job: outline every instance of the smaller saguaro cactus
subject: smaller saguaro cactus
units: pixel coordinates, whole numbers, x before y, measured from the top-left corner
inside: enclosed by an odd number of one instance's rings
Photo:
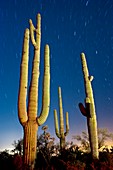
[[[60,140],[60,147],[61,149],[65,148],[65,138],[69,132],[69,123],[68,112],[66,112],[66,132],[64,132],[64,121],[63,114],[62,99],[61,93],[61,89],[59,86],[58,90],[59,100],[59,106],[60,120],[60,130],[58,124],[58,119],[57,112],[58,111],[54,110],[54,117],[55,127],[55,131],[57,136]]]
[[[84,79],[84,83],[86,96],[85,101],[85,108],[82,103],[79,103],[79,107],[81,112],[85,117],[86,115],[87,120],[88,132],[89,136],[89,140],[91,149],[92,157],[94,159],[98,159],[99,155],[98,150],[98,141],[97,128],[97,124],[95,108],[93,93],[91,82],[93,80],[93,76],[89,76],[88,68],[87,65],[85,55],[84,53],[81,53],[81,60],[83,73]]]

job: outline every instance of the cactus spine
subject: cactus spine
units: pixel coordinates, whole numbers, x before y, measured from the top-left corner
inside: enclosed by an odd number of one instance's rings
[[[54,110],[54,117],[55,127],[55,131],[57,136],[60,140],[60,145],[61,151],[64,147],[65,149],[65,138],[69,132],[69,123],[68,112],[66,112],[66,131],[64,134],[64,121],[63,118],[64,120],[63,115],[62,98],[61,93],[61,89],[59,86],[58,90],[59,100],[59,106],[60,120],[60,130],[58,124],[58,119],[57,112],[58,111]]]
[[[23,149],[24,153],[23,158],[24,156],[24,170],[29,169],[29,170],[33,170],[36,156],[37,138],[37,134],[38,126],[42,125],[46,120],[48,116],[49,111],[50,99],[50,74],[49,53],[49,46],[47,45],[45,46],[44,63],[44,76],[43,80],[42,109],[40,114],[41,115],[37,117],[38,107],[38,83],[39,75],[40,55],[40,51],[41,31],[41,17],[39,13],[37,16],[37,24],[36,29],[33,25],[31,20],[29,21],[30,25],[30,32],[28,28],[25,31],[23,45],[23,51],[21,64],[20,79],[20,84],[18,98],[18,114],[19,120],[22,126],[23,126],[24,134],[24,145]],[[27,109],[26,107],[27,103],[26,102],[27,94],[28,74],[28,68],[29,48],[29,36],[30,34],[32,45],[33,43],[34,49],[34,56],[32,70],[32,74],[29,91],[28,104]],[[35,41],[34,34],[35,32],[36,34],[36,39]]]
[[[85,108],[82,103],[79,103],[79,107],[82,114],[87,117],[87,123],[88,127],[89,139],[91,150],[93,160],[94,159],[98,159],[99,155],[98,154],[98,143],[97,128],[97,124],[95,108],[94,100],[93,96],[93,92],[91,82],[93,80],[93,76],[89,76],[88,68],[87,65],[85,55],[84,53],[81,53],[81,60],[83,73],[84,79],[84,83],[86,96],[85,103]]]

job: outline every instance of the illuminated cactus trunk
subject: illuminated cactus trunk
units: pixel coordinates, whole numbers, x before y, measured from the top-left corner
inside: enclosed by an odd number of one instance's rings
[[[20,83],[18,99],[18,114],[19,120],[24,130],[24,137],[23,156],[24,170],[33,170],[35,162],[36,156],[37,138],[37,134],[38,126],[42,125],[46,120],[48,116],[50,103],[50,75],[49,50],[49,46],[47,45],[45,46],[44,59],[44,75],[43,82],[42,107],[41,111],[40,116],[37,116],[38,108],[38,81],[39,77],[40,53],[41,30],[41,17],[39,13],[37,16],[37,25],[36,29],[33,25],[31,19],[30,22],[30,32],[28,28],[25,30],[23,46],[23,50],[20,74]],[[34,56],[32,70],[32,74],[29,91],[28,100],[28,107],[26,101],[27,97],[28,75],[29,45],[29,34],[30,34],[32,45],[33,43],[34,49]],[[36,39],[35,41],[34,34],[35,32],[36,34]]]
[[[59,86],[58,90],[59,98],[59,106],[60,120],[60,130],[58,124],[58,119],[57,112],[58,111],[54,110],[54,117],[55,127],[55,131],[57,136],[60,140],[60,145],[61,151],[64,147],[65,149],[65,138],[67,135],[69,131],[69,125],[68,112],[66,112],[66,131],[64,134],[64,125],[63,114],[62,99],[61,93],[61,89]]]
[[[87,117],[87,123],[88,127],[89,139],[91,149],[92,157],[93,159],[97,159],[99,158],[98,147],[98,141],[97,128],[97,124],[95,108],[93,93],[91,82],[93,80],[93,76],[89,76],[88,69],[85,56],[84,53],[81,53],[82,70],[83,70],[84,81],[86,97],[85,102],[85,108],[82,103],[79,103],[79,107],[82,114]]]

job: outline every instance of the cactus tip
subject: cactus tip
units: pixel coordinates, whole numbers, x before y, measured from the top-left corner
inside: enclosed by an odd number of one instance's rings
[[[82,61],[83,60],[84,62],[85,58],[85,53],[82,52],[80,55]]]
[[[39,12],[37,15],[38,20],[39,19],[41,19],[41,16]]]
[[[32,24],[32,20],[30,18],[29,20],[29,24]]]
[[[85,56],[85,55],[82,51],[81,56]]]
[[[54,113],[55,115],[57,111],[55,110],[57,109],[54,109]]]
[[[45,46],[46,49],[49,49],[49,45],[47,43]]]
[[[61,87],[59,85],[58,90],[61,91]]]
[[[26,27],[25,34],[29,35],[29,29],[27,28]]]

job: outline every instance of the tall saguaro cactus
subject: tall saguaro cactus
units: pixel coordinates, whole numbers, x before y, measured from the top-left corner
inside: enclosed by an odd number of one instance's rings
[[[86,96],[85,101],[85,108],[82,103],[79,103],[79,107],[82,114],[87,117],[87,123],[88,127],[89,139],[91,150],[93,160],[94,159],[98,159],[99,155],[98,150],[98,143],[97,128],[97,124],[95,108],[93,93],[91,82],[93,80],[93,76],[89,76],[88,68],[87,65],[85,55],[84,53],[81,53],[81,60],[83,73],[84,79],[84,83]]]
[[[50,99],[50,75],[49,50],[49,46],[47,45],[45,46],[44,63],[44,75],[43,82],[42,107],[41,111],[40,116],[37,116],[38,108],[38,83],[39,77],[40,71],[39,73],[40,57],[40,51],[41,31],[41,17],[39,13],[37,16],[37,24],[36,29],[33,25],[31,20],[29,21],[30,23],[30,32],[28,28],[25,31],[23,45],[23,51],[21,65],[20,79],[20,83],[18,99],[18,114],[19,120],[24,130],[24,145],[23,149],[24,153],[23,155],[24,159],[24,170],[29,169],[29,170],[33,170],[36,156],[37,138],[37,134],[38,126],[42,125],[46,120],[48,116],[49,111]],[[28,68],[29,48],[29,36],[30,34],[32,45],[33,43],[34,49],[34,55],[32,69],[32,75],[29,89],[28,102],[28,107],[26,102],[27,96],[28,76]],[[36,36],[33,35],[36,34]]]
[[[62,98],[61,93],[61,89],[59,86],[58,90],[59,98],[59,106],[60,120],[60,130],[58,124],[58,119],[57,112],[58,111],[54,110],[54,117],[55,127],[55,131],[57,136],[60,140],[60,147],[61,149],[65,148],[65,138],[67,135],[69,131],[69,125],[68,112],[66,112],[66,131],[64,134],[64,121],[63,118],[64,120],[63,115]]]

